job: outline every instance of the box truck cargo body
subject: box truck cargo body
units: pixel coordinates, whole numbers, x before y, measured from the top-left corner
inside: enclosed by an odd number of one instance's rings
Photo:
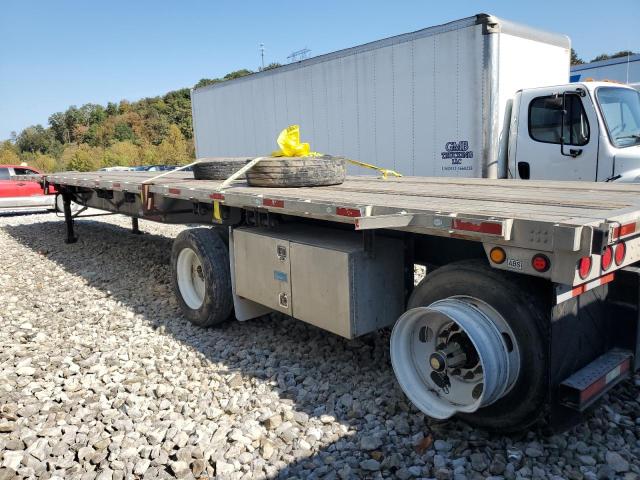
[[[480,15],[366,44],[255,74],[232,81],[193,90],[193,116],[197,156],[259,156],[274,150],[274,140],[285,125],[300,124],[303,138],[319,151],[359,159],[394,169],[404,174],[426,176],[498,177],[506,162],[506,138],[500,134],[509,120],[510,102],[517,89],[568,82],[570,43],[566,36],[551,34],[485,15]],[[356,167],[352,173],[367,173]]]

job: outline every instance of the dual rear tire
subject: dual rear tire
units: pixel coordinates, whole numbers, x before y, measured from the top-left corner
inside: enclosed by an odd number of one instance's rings
[[[545,315],[549,310],[533,292],[539,292],[541,288],[530,284],[531,280],[525,277],[496,270],[480,261],[466,261],[445,266],[431,273],[416,287],[409,300],[407,313],[400,317],[393,330],[391,341],[392,364],[400,385],[409,398],[426,414],[445,419],[455,413],[469,423],[482,428],[506,432],[521,430],[537,422],[544,412],[548,391],[548,367],[549,359],[545,340],[548,320]],[[445,376],[428,376],[433,369],[429,358],[414,358],[406,353],[432,341],[434,350],[451,351],[450,360],[458,354],[446,345],[448,338],[459,338],[463,332],[473,342],[456,341],[465,347],[467,355],[460,358],[469,360],[475,350],[480,368],[458,361],[460,365],[449,370],[452,384],[448,393],[444,394],[433,381]],[[421,326],[433,327],[433,336],[429,337]],[[480,406],[481,395],[495,395]],[[475,386],[476,397],[465,396]],[[456,383],[453,378],[457,372],[463,381]],[[456,385],[463,394],[454,396]],[[490,388],[490,380],[501,384]],[[436,337],[444,329],[446,337]],[[465,392],[464,382],[470,384]],[[436,354],[433,363],[438,367]]]

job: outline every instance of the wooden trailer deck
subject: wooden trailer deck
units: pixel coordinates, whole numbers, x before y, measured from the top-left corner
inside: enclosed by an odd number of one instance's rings
[[[494,217],[498,218],[511,217],[546,222],[581,225],[620,220],[621,216],[640,214],[640,185],[628,184],[581,182],[567,182],[441,178],[435,177],[406,177],[382,179],[370,176],[351,176],[341,185],[322,187],[270,188],[249,187],[244,181],[237,181],[223,191],[224,201],[231,206],[238,206],[235,197],[251,197],[253,201],[246,206],[255,206],[255,199],[270,199],[288,202],[342,206],[360,210],[363,217],[402,212],[420,213],[463,214],[479,218]],[[143,182],[157,176],[158,172],[64,172],[47,176],[48,183],[120,191],[140,192]],[[190,172],[178,172],[150,181],[149,191],[163,196],[211,202],[222,181],[194,180]],[[284,206],[279,209],[289,210]]]

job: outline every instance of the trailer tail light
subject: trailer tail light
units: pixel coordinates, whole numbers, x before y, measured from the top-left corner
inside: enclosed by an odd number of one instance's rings
[[[498,264],[502,264],[506,259],[506,255],[505,250],[499,247],[495,247],[491,249],[490,254],[490,258],[494,263]]]
[[[602,254],[601,259],[601,267],[603,271],[604,271],[608,270],[611,266],[613,261],[613,250],[611,246],[607,246]]]
[[[546,255],[542,254],[537,254],[533,256],[531,264],[534,269],[539,272],[543,273],[549,270],[551,263],[549,259]]]
[[[622,242],[618,244],[615,247],[614,257],[616,265],[619,266],[624,262],[626,255],[626,243]]]
[[[592,261],[591,257],[584,257],[579,260],[578,265],[578,273],[581,279],[586,279],[589,275],[591,271],[592,265]]]

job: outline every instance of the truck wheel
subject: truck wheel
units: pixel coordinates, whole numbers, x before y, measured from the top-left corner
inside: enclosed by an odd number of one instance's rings
[[[262,160],[247,172],[247,182],[250,186],[267,187],[294,187],[334,185],[343,183],[346,175],[345,160],[340,158],[324,156],[325,157],[289,157],[267,158]]]
[[[61,194],[56,194],[55,197],[55,211],[59,213],[64,214],[64,207],[63,198]],[[81,208],[80,205],[75,202],[72,201],[70,204],[70,208],[72,213],[76,212]]]
[[[233,305],[228,249],[216,231],[208,228],[195,228],[186,230],[180,233],[173,243],[171,258],[172,272],[172,287],[184,314],[190,322],[198,326],[206,327],[218,324],[228,319],[232,313]]]
[[[465,261],[443,267],[430,274],[416,287],[409,300],[408,309],[395,324],[391,337],[391,359],[395,374],[404,392],[422,412],[432,417],[443,419],[458,415],[471,424],[488,429],[504,431],[518,431],[534,423],[542,416],[547,395],[548,358],[545,337],[547,321],[541,300],[530,292],[537,291],[525,277],[498,271],[479,261]]]
[[[238,158],[236,159],[224,159],[208,161],[198,163],[193,166],[194,179],[211,180],[225,180],[248,163],[252,158]],[[240,179],[244,179],[245,177],[241,175]]]

